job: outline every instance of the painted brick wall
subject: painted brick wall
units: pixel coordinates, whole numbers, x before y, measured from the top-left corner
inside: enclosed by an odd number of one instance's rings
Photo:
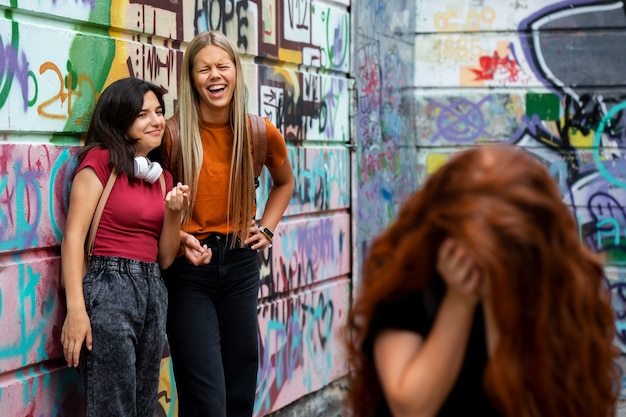
[[[296,177],[296,190],[271,252],[262,254],[259,320],[260,365],[256,416],[266,415],[328,385],[347,373],[338,334],[359,279],[359,266],[370,242],[393,218],[403,200],[456,151],[486,143],[510,143],[532,152],[551,170],[580,225],[581,239],[606,256],[619,332],[615,342],[626,350],[623,286],[626,281],[624,249],[626,223],[624,157],[624,32],[626,24],[623,1],[482,0],[445,1],[415,0],[233,0],[128,2],[83,0],[0,0],[0,241],[0,416],[72,416],[81,403],[75,373],[64,369],[58,340],[64,307],[58,291],[59,252],[74,154],[98,94],[111,80],[130,75],[148,79],[167,88],[168,115],[175,105],[178,71],[184,46],[197,32],[213,28],[224,31],[241,48],[250,95],[250,110],[269,117],[286,136]],[[158,415],[176,416],[176,399],[167,351],[163,360]],[[258,195],[262,201],[270,188],[266,176]]]
[[[226,33],[241,51],[249,94],[249,110],[270,118],[285,136],[296,178],[296,190],[283,222],[277,229],[272,250],[259,255],[262,261],[259,318],[259,346],[261,354],[255,415],[262,416],[326,385],[347,373],[336,334],[350,302],[351,244],[350,124],[352,81],[349,77],[351,54],[349,0],[219,0],[199,1],[0,0],[0,238],[0,416],[80,416],[81,400],[77,375],[63,365],[59,336],[64,314],[64,302],[58,289],[60,243],[65,221],[73,159],[100,91],[112,81],[129,75],[149,80],[166,88],[167,115],[171,115],[175,105],[179,68],[186,43],[198,32],[215,28]],[[176,397],[167,350],[162,361],[158,416],[176,416]],[[271,186],[266,173],[257,196],[264,200]]]

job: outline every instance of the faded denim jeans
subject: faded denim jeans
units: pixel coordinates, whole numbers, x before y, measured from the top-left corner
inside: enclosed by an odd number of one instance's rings
[[[114,257],[93,256],[90,268],[83,281],[83,289],[87,310],[91,323],[93,341],[92,352],[83,348],[79,368],[86,404],[86,417],[152,417],[157,403],[160,366],[165,340],[165,329],[167,306],[167,295],[158,264]]]

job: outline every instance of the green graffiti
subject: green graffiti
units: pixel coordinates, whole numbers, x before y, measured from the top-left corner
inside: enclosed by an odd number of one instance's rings
[[[115,54],[115,40],[111,38],[107,30],[94,30],[93,26],[83,28],[79,25],[76,29],[76,34],[70,47],[67,68],[68,73],[65,79],[66,87],[76,91],[79,83],[84,82],[78,74],[87,74],[86,79],[92,80],[93,88],[80,88],[80,92],[72,103],[73,109],[65,124],[70,132],[77,126],[84,125],[83,118],[90,117],[99,94],[102,90],[111,67]],[[89,21],[97,21],[106,26],[110,26],[111,1],[97,1],[90,13]],[[91,36],[83,35],[90,32]]]
[[[78,86],[78,74],[77,74],[73,71],[72,70],[72,64],[70,60],[68,60],[66,66],[68,74],[69,75],[65,76],[64,83],[66,88],[71,91],[72,90],[76,90]]]
[[[37,100],[38,94],[38,84],[36,78],[36,76],[33,71],[29,71],[28,73],[28,77],[33,81],[34,88],[35,90],[32,99],[28,100],[28,106],[30,107],[34,106]],[[1,103],[0,106],[1,108]]]
[[[526,114],[529,118],[536,114],[541,121],[555,121],[559,120],[560,114],[560,101],[557,95],[549,93],[542,94],[532,93],[528,93],[526,96]]]
[[[329,59],[329,68],[342,68],[348,58],[349,48],[347,45],[349,36],[350,27],[348,15],[344,16],[342,25],[333,29],[331,27],[330,8],[328,8],[326,13],[322,12],[323,17],[325,14],[326,28],[326,39],[327,43],[326,46]],[[335,52],[337,48],[337,43],[342,41],[346,44],[341,49],[343,50],[341,56],[336,56]],[[332,29],[333,35],[329,36]]]
[[[5,12],[5,19],[12,21],[11,26],[11,45],[13,49],[17,53],[19,45],[19,27],[17,22],[13,18],[12,11],[8,8]],[[9,71],[7,77],[6,81],[4,85],[0,91],[0,109],[4,106],[8,98],[9,92],[12,86],[13,80],[13,73]],[[10,5],[11,8],[17,8],[17,0],[11,0]]]

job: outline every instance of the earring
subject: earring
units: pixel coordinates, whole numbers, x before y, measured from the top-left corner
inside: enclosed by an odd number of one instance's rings
[[[136,157],[134,160],[134,167],[135,177],[146,181],[150,183],[154,183],[160,176],[162,172],[162,168],[158,162],[153,162],[149,161],[146,157]]]

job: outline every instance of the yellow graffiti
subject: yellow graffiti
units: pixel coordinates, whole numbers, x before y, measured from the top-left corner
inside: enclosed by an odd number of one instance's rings
[[[444,32],[467,31],[477,31],[490,29],[496,17],[495,10],[489,7],[485,7],[479,12],[475,10],[470,10],[465,17],[465,22],[462,22],[455,11],[439,12],[435,14],[434,19],[435,28],[439,31]]]
[[[173,377],[171,361],[171,357],[166,357],[161,359],[160,370],[160,376],[158,392],[159,392],[158,400],[158,404],[163,410],[166,416],[171,416],[173,417],[178,415],[175,387],[173,380]]]
[[[426,164],[427,172],[429,175],[435,172],[448,161],[449,157],[447,155],[441,154],[432,153],[427,156]]]
[[[580,149],[585,149],[593,147],[593,143],[595,132],[590,130],[586,135],[579,129],[573,128],[569,128],[569,136],[570,142],[575,148]],[[565,120],[562,117],[562,124]]]
[[[111,64],[103,89],[116,80],[130,76],[136,76],[136,74],[130,74],[127,61],[130,56],[129,49],[138,46],[133,42],[128,42],[125,38],[124,33],[117,28],[133,27],[131,20],[131,9],[129,0],[112,0],[110,8],[111,18],[111,25],[109,32],[112,39],[115,39],[115,55]]]
[[[280,48],[278,51],[278,56],[279,60],[284,62],[303,63],[303,55],[302,51],[295,50],[291,49]]]

